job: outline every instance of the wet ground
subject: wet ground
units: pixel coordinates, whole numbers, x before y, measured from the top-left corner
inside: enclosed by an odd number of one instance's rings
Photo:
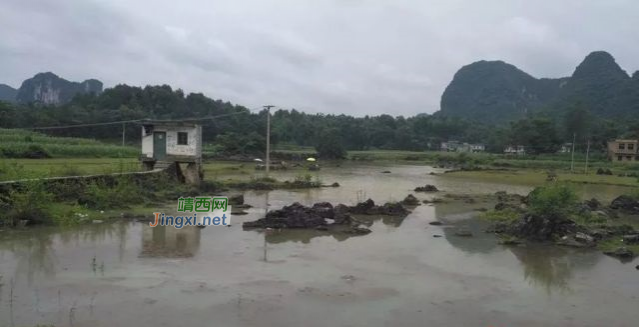
[[[372,233],[365,236],[332,235],[313,231],[242,231],[241,222],[261,218],[265,212],[298,201],[307,205],[322,201],[351,204],[370,197],[379,202],[400,200],[416,186],[434,184],[445,192],[474,194],[501,191],[528,193],[529,187],[462,181],[428,175],[432,168],[412,166],[359,166],[319,171],[323,183],[339,182],[342,187],[295,191],[247,192],[246,202],[254,206],[246,216],[233,216],[232,227],[184,228],[151,228],[142,223],[120,223],[89,225],[71,229],[38,228],[15,232],[0,231],[0,326],[28,326],[45,323],[60,326],[582,326],[635,326],[639,318],[639,272],[635,268],[639,261],[623,264],[598,252],[546,247],[515,248],[498,245],[491,234],[483,233],[483,224],[472,218],[484,204],[445,203],[417,206],[407,218],[372,217],[368,220]],[[601,190],[583,189],[581,194],[608,199],[626,190],[619,188]],[[462,225],[474,231],[473,238],[454,236],[455,226]],[[434,219],[446,222],[444,226],[429,226]],[[434,197],[426,194],[416,194],[421,200]]]

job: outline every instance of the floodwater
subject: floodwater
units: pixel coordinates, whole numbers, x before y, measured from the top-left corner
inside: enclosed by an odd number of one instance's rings
[[[38,324],[61,326],[493,326],[636,326],[639,319],[639,271],[634,269],[639,260],[625,264],[597,252],[544,246],[523,248],[499,246],[491,234],[483,233],[484,224],[471,218],[487,203],[421,205],[406,218],[372,217],[367,220],[372,231],[370,235],[349,237],[314,231],[242,231],[241,222],[261,218],[267,209],[274,209],[297,201],[308,205],[322,201],[351,204],[370,197],[378,202],[401,199],[418,185],[435,184],[443,191],[453,193],[490,193],[501,190],[526,194],[529,187],[464,181],[428,175],[434,168],[413,166],[356,166],[317,172],[324,183],[340,182],[342,187],[295,191],[245,192],[246,202],[253,205],[248,215],[234,215],[232,227],[184,228],[162,227],[150,228],[148,224],[131,222],[89,225],[70,229],[38,228],[0,234],[0,326],[32,326]],[[455,225],[462,225],[474,231],[474,238],[454,236]],[[612,198],[625,189],[606,188],[600,198]],[[432,220],[443,220],[448,226],[430,226]],[[583,190],[584,196],[591,196],[594,190]],[[415,194],[422,200],[433,195]]]

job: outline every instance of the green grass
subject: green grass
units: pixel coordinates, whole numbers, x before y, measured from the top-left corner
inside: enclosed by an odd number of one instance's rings
[[[85,175],[106,174],[138,171],[142,170],[141,165],[137,159],[129,158],[116,159],[114,158],[67,158],[65,159],[0,159],[0,181],[36,178]]]
[[[519,219],[522,214],[510,209],[506,209],[504,210],[491,210],[484,212],[479,216],[480,218],[491,222],[504,223],[511,223]]]
[[[80,157],[85,157],[133,158],[138,156],[140,151],[137,147],[115,145],[101,142],[96,140],[90,139],[67,137],[54,137],[43,134],[25,130],[9,129],[0,129],[0,157],[11,158],[15,158],[28,157],[30,153],[35,149],[40,149],[50,156],[55,158]]]
[[[639,244],[627,244],[623,242],[621,237],[619,236],[604,240],[598,243],[597,247],[604,252],[614,251],[621,247],[625,247],[635,253],[639,253]]]

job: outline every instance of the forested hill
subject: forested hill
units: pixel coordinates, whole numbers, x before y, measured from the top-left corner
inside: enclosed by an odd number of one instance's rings
[[[31,78],[24,80],[20,87],[16,89],[4,84],[0,84],[0,101],[11,102],[16,102],[25,104],[36,103],[48,105],[57,105],[66,103],[72,100],[75,95],[80,94],[93,93],[98,94],[103,91],[103,83],[95,79],[91,79],[80,82],[73,82],[62,78],[51,72],[37,74]]]
[[[632,78],[617,64],[611,55],[603,51],[590,53],[576,68],[571,77],[552,79],[545,78],[539,79],[531,76],[512,65],[499,61],[479,61],[463,67],[456,73],[452,81],[445,90],[441,99],[441,114],[453,117],[463,117],[471,120],[488,123],[502,123],[519,119],[533,113],[546,113],[552,116],[561,117],[573,104],[578,103],[597,117],[622,119],[632,117],[639,113],[639,74],[635,73]]]
[[[78,94],[70,102],[59,105],[0,103],[0,128],[31,128],[37,126],[63,126],[79,124],[135,120],[151,118],[156,119],[181,119],[197,117],[221,117],[202,120],[204,142],[222,144],[227,151],[233,153],[253,153],[263,151],[265,143],[266,113],[260,108],[248,108],[221,100],[215,100],[198,93],[185,94],[181,89],[172,89],[169,85],[138,87],[123,85],[105,89],[101,94]],[[330,138],[349,150],[384,149],[424,150],[430,148],[439,148],[439,141],[450,139],[477,140],[485,129],[481,127],[472,128],[462,119],[441,117],[423,114],[408,118],[385,115],[370,117],[355,117],[343,115],[309,114],[292,109],[286,110],[274,110],[272,114],[272,140],[274,144],[283,143],[304,146],[316,146],[322,138]],[[121,125],[100,126],[47,130],[46,134],[91,138],[117,141],[121,136]],[[131,122],[126,129],[127,139],[134,144],[140,139],[140,127]]]
[[[633,97],[638,77],[629,78],[623,71],[614,69],[614,61],[600,52],[590,55],[569,80],[539,80],[503,62],[479,62],[461,70],[455,77],[463,82],[449,87],[447,93],[455,91],[472,99],[454,99],[459,106],[450,116],[450,111],[431,114],[419,114],[409,117],[387,115],[356,117],[340,114],[309,114],[293,109],[272,111],[271,140],[276,145],[316,146],[323,144],[350,150],[385,149],[408,150],[435,150],[440,148],[440,142],[448,140],[485,144],[489,151],[501,153],[508,144],[526,145],[531,153],[555,152],[562,143],[577,139],[577,149],[585,148],[588,139],[592,145],[591,151],[603,151],[608,140],[620,137],[639,137],[639,117],[632,116],[628,119],[601,119],[603,109],[609,115],[616,114],[609,107],[623,101],[639,104]],[[24,128],[133,121],[144,119],[175,119],[198,118],[202,125],[204,141],[229,154],[250,154],[263,153],[265,144],[266,114],[261,108],[248,108],[221,100],[214,100],[200,93],[186,93],[167,85],[139,87],[124,85],[118,85],[100,92],[78,92],[69,101],[53,105],[37,101],[26,103],[0,101],[0,128]],[[67,128],[46,130],[47,135],[70,136],[121,142],[122,124]],[[131,122],[126,125],[126,141],[133,145],[139,144],[141,126]],[[567,108],[549,115],[541,113],[545,103],[550,103]],[[495,110],[495,104],[500,104],[500,111],[489,119],[482,119],[491,110]],[[479,108],[475,115],[464,114],[467,105]],[[514,120],[512,124],[491,124],[501,119]],[[475,93],[466,93],[463,89],[470,89]],[[484,99],[473,103],[472,98]],[[598,79],[589,78],[594,74]]]

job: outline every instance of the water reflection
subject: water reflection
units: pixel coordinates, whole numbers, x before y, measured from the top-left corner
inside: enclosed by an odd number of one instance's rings
[[[601,256],[595,250],[583,250],[546,245],[510,246],[499,245],[495,235],[485,232],[489,224],[481,220],[474,218],[478,215],[478,211],[470,211],[474,206],[444,203],[434,206],[436,219],[452,225],[442,227],[442,231],[447,241],[456,248],[468,253],[483,253],[487,254],[507,248],[520,262],[524,279],[534,286],[544,288],[549,295],[553,290],[563,292],[570,291],[570,281],[573,277],[573,270],[585,270],[595,265]],[[472,232],[473,237],[461,237],[456,235],[457,229],[465,229]]]
[[[573,271],[578,270],[584,270],[594,266],[601,257],[594,251],[585,250],[581,251],[574,249],[540,245],[524,247],[509,247],[510,250],[520,262],[523,268],[524,278],[532,285],[544,288],[550,294],[554,289],[563,292],[570,290],[569,282],[573,277]]]
[[[121,262],[124,255],[126,245],[127,233],[130,224],[122,223],[115,224],[95,224],[62,229],[47,227],[38,227],[25,230],[11,231],[0,236],[0,261],[5,262],[4,256],[10,254],[14,257],[9,261],[14,263],[7,267],[14,267],[13,275],[17,281],[26,279],[27,285],[32,285],[34,281],[41,277],[50,278],[54,277],[59,270],[59,262],[56,250],[64,246],[63,253],[66,247],[81,248],[86,244],[108,243],[116,239],[119,246],[118,256]]]
[[[186,226],[180,229],[170,226],[161,226],[151,227],[145,224],[142,230],[142,248],[139,257],[164,258],[180,258],[193,257],[198,252],[200,245],[200,228],[193,226]]]

